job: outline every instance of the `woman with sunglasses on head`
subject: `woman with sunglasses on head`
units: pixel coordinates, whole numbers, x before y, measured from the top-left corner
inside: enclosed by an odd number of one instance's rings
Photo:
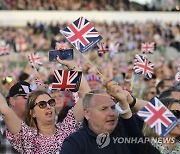
[[[75,131],[80,128],[83,117],[82,99],[85,93],[87,93],[90,89],[87,82],[82,75],[81,84],[79,90],[84,93],[79,93],[79,100],[73,108],[73,109],[69,111],[66,117],[62,123],[55,124],[55,105],[56,103],[47,92],[40,90],[32,92],[29,97],[28,102],[26,114],[25,122],[19,119],[13,111],[13,110],[9,108],[4,98],[0,93],[0,111],[2,114],[8,129],[7,132],[7,137],[12,145],[18,152],[23,153],[43,153],[41,154],[50,153],[57,153],[61,148],[63,142],[65,138]],[[58,62],[67,66],[69,70],[79,70],[74,61],[61,60],[57,57]]]
[[[151,138],[151,142],[153,146],[157,148],[160,152],[162,154],[179,154],[180,152],[180,139],[179,141],[180,133],[180,101],[176,99],[172,98],[164,98],[159,100],[176,116],[179,120],[179,122],[167,136],[163,139],[158,141],[158,136],[145,122],[144,124],[143,131],[145,136]]]

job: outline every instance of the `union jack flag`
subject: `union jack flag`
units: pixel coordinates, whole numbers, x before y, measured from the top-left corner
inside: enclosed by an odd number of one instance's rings
[[[147,79],[151,79],[152,77],[153,72],[154,64],[151,62],[145,57],[141,55],[137,55],[137,53],[135,56],[134,65],[133,69],[136,74],[141,75],[147,78]]]
[[[163,137],[165,136],[177,125],[178,121],[178,120],[156,97],[154,97],[154,98],[150,100],[150,102],[143,107],[137,114],[155,131],[158,135]]]
[[[154,51],[156,47],[156,44],[153,42],[150,43],[146,42],[141,44],[141,48],[142,54],[150,54],[148,53],[152,54]]]
[[[0,49],[0,56],[9,54],[9,51],[10,47],[8,43],[7,45],[1,46]]]
[[[99,42],[101,43],[97,43],[98,48],[98,52],[99,54],[103,54],[107,52],[108,51],[110,50],[107,48],[106,49],[106,44],[104,43]]]
[[[102,38],[101,35],[100,35],[89,21],[83,17],[81,17],[79,18],[67,27],[65,29],[61,30],[60,31],[74,47],[78,50],[83,53],[84,52],[88,50],[94,45],[99,42]]]
[[[58,50],[64,50],[68,48],[68,46],[67,42],[56,42],[56,44],[55,49]]]
[[[39,58],[39,53],[30,53],[28,56],[30,63],[32,67],[35,67],[36,64],[41,65],[42,65],[42,61],[40,57]]]
[[[61,70],[55,70],[54,73],[54,83],[52,83],[52,90],[56,90],[58,89],[62,91],[64,91],[68,90],[72,92],[77,92],[79,88],[82,74],[83,73],[79,71],[75,71]]]

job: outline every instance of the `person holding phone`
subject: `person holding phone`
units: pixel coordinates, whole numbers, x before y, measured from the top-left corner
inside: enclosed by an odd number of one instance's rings
[[[18,152],[23,153],[57,153],[61,148],[63,142],[65,138],[75,131],[80,128],[83,118],[82,105],[82,99],[85,93],[89,92],[90,89],[87,82],[84,77],[82,77],[80,86],[79,90],[84,92],[79,94],[80,99],[73,108],[73,109],[69,111],[66,117],[62,123],[55,124],[55,104],[56,104],[55,100],[51,98],[50,94],[46,92],[41,90],[33,91],[29,96],[27,104],[27,108],[25,122],[23,122],[7,104],[5,99],[1,93],[0,96],[0,112],[3,116],[3,118],[7,127],[7,137],[12,145]],[[78,67],[76,66],[74,61],[61,60],[57,58],[58,62],[67,66],[71,70],[78,70]]]

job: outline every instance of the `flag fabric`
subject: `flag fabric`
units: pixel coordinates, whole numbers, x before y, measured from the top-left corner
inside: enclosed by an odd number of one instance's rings
[[[133,69],[134,71],[137,75],[141,75],[148,79],[151,79],[152,77],[154,66],[154,64],[145,57],[141,55],[136,54],[135,56],[134,65]]]
[[[0,47],[0,56],[4,55],[8,55],[9,53],[10,46],[11,45],[7,44]]]
[[[83,53],[84,52],[88,50],[94,45],[98,43],[102,38],[101,35],[100,35],[89,21],[83,17],[80,17],[75,21],[64,29],[60,31],[73,46],[78,50]]]
[[[103,54],[107,52],[108,51],[110,50],[107,48],[106,49],[106,44],[104,43],[99,42],[101,43],[97,43],[98,48],[98,52],[99,54]]]
[[[58,50],[64,50],[68,48],[68,46],[67,42],[56,42],[56,44],[55,49]]]
[[[150,43],[146,42],[141,44],[141,48],[142,54],[153,54],[156,46],[157,45],[153,42]]]
[[[113,58],[115,54],[116,54],[120,51],[119,50],[120,43],[119,43],[115,44],[115,45],[112,49],[110,53],[110,58]]]
[[[167,135],[178,123],[178,119],[162,104],[158,98],[154,97],[155,98],[151,99],[149,103],[147,104],[139,111],[136,113],[154,130],[159,136],[163,137]]]
[[[54,73],[54,79],[52,85],[52,90],[56,90],[58,89],[62,91],[66,91],[68,90],[72,92],[77,92],[79,88],[82,74],[83,73],[79,71],[75,71],[61,70],[55,70]]]
[[[39,58],[39,53],[31,53],[28,55],[29,61],[32,67],[35,67],[36,64],[41,65],[42,65],[42,61],[40,57]]]

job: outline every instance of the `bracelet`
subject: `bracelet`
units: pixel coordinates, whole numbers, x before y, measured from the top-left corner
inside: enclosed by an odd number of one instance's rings
[[[130,107],[128,105],[128,108],[124,110],[120,107],[119,102],[115,104],[115,107],[118,113],[122,115],[128,113],[126,112],[130,111]]]
[[[131,109],[132,108],[135,106],[136,102],[136,98],[132,95],[131,95],[133,99],[132,103],[129,105]]]
[[[72,69],[68,69],[71,71],[72,71],[76,68],[75,65]]]

